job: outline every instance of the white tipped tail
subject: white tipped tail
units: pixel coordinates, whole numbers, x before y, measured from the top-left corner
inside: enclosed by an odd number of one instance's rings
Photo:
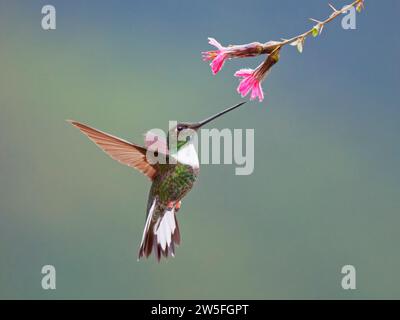
[[[161,214],[158,211],[156,200],[155,198],[149,210],[144,229],[139,251],[139,259],[144,256],[148,257],[154,248],[154,254],[159,262],[162,256],[166,257],[175,255],[175,245],[179,245],[180,241],[180,235],[179,228],[175,213],[175,208],[167,209]]]

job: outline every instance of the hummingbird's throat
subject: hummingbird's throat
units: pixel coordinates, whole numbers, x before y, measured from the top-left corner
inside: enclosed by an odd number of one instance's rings
[[[178,141],[177,144],[177,151],[178,151],[188,143],[188,141]]]
[[[199,161],[196,149],[193,143],[184,141],[186,143],[179,148],[178,149],[176,153],[172,153],[171,156],[178,162],[182,164],[188,165],[194,168],[199,168]]]

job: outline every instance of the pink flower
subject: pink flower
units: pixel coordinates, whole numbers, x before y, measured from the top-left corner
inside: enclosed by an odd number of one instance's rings
[[[226,59],[228,58],[227,49],[228,48],[223,47],[218,41],[213,38],[207,38],[209,39],[209,43],[217,48],[217,50],[208,51],[202,53],[204,62],[205,61],[210,61],[211,59],[210,67],[211,65],[212,72],[214,75],[218,73],[222,68],[224,64]]]
[[[255,69],[242,69],[236,72],[234,75],[239,78],[243,78],[240,82],[237,91],[244,98],[251,90],[250,100],[255,100],[257,97],[261,103],[264,99],[264,95],[261,83],[265,78],[268,74],[274,64],[276,64],[279,60],[279,49],[274,52],[270,54],[266,60]]]
[[[261,86],[261,79],[258,78],[256,74],[257,68],[256,70],[250,69],[242,69],[233,74],[237,77],[244,78],[240,82],[239,86],[237,88],[238,93],[244,98],[251,90],[250,100],[254,100],[258,97],[259,101],[262,102],[264,98],[263,90]]]
[[[268,42],[264,44],[258,43],[260,42],[255,42],[243,45],[231,45],[227,47],[222,46],[218,41],[213,38],[209,38],[209,44],[215,46],[217,50],[202,52],[203,60],[206,61],[211,61],[210,65],[214,75],[218,73],[222,68],[226,60],[234,58],[254,57],[263,54],[268,54],[275,49],[278,43],[273,41]]]

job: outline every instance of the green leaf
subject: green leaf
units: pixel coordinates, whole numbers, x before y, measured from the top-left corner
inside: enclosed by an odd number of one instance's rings
[[[319,34],[319,28],[316,26],[314,26],[312,30],[312,33],[313,37],[317,37]]]

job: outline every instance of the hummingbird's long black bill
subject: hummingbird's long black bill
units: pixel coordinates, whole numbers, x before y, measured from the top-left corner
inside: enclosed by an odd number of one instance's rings
[[[190,126],[192,130],[193,129],[196,130],[200,128],[206,124],[212,121],[229,112],[241,106],[247,102],[242,102],[238,104],[237,104],[222,111],[216,114],[197,123],[195,123]]]

